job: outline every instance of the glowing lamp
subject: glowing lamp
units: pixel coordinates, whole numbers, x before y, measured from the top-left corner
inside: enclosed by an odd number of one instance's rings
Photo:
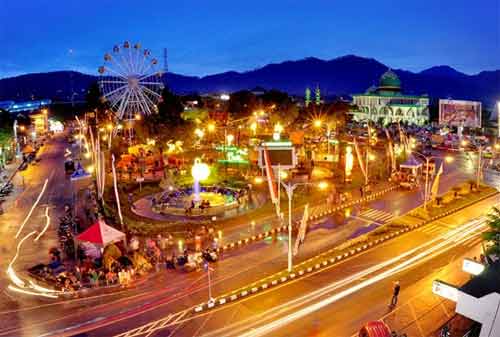
[[[209,123],[207,127],[207,130],[210,132],[214,132],[216,127],[214,123]]]
[[[264,179],[262,178],[264,177],[258,176],[254,178],[254,182],[255,184],[259,184],[263,183]]]
[[[454,161],[454,158],[451,156],[446,156],[445,159],[446,163],[450,163]]]
[[[328,187],[328,183],[324,181],[323,181],[318,184],[318,188],[321,190],[326,190]]]
[[[318,119],[319,120],[314,120],[314,127],[318,128],[321,127],[322,123],[322,121]]]
[[[281,179],[287,179],[288,177],[288,173],[285,171],[280,171],[280,175]]]
[[[210,173],[210,169],[208,165],[204,163],[203,164],[199,158],[198,158],[194,160],[196,161],[195,162],[191,169],[191,173],[193,178],[198,181],[202,181],[207,179],[209,177]]]

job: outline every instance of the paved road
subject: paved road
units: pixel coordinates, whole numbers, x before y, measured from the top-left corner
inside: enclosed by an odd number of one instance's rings
[[[192,273],[173,276],[165,275],[154,282],[149,282],[147,287],[129,291],[97,299],[93,302],[87,299],[59,306],[53,306],[8,314],[3,317],[14,315],[23,317],[24,323],[21,330],[6,328],[0,331],[0,335],[10,335],[17,333],[24,335],[51,333],[67,328],[73,333],[81,327],[84,332],[90,327],[98,327],[104,324],[113,323],[88,333],[92,336],[106,336],[121,332],[207,300],[208,292],[206,285],[206,274]],[[262,312],[302,294],[306,294],[331,283],[366,269],[407,250],[412,245],[425,242],[484,212],[496,199],[492,198],[473,207],[429,225],[423,229],[404,236],[316,276],[298,281],[270,293],[231,306],[211,315],[209,320],[207,316],[192,318],[180,327],[175,336],[193,336],[198,329],[204,332],[214,330]],[[279,241],[275,244],[267,242],[240,252],[219,262],[213,275],[213,294],[221,294],[270,273],[274,266],[281,270],[286,264],[284,257],[286,241]],[[300,257],[304,258],[315,253],[315,247],[323,236],[327,242],[331,237],[318,232],[313,239],[307,241],[306,249],[300,253]],[[367,301],[372,300],[371,306],[381,309],[385,306],[387,293],[383,291],[381,297],[368,297]],[[361,302],[349,302],[351,298],[344,298],[340,303],[346,307],[353,306],[358,309]],[[345,330],[349,332],[360,324],[354,319]],[[416,280],[401,278],[405,287]],[[357,315],[357,311],[351,311],[351,315]],[[387,284],[381,288],[389,289]],[[403,293],[402,299],[407,296]]]
[[[251,336],[341,336],[351,337],[367,321],[383,318],[387,323],[400,332],[407,332],[409,336],[425,336],[446,321],[453,312],[453,305],[431,294],[431,282],[437,278],[456,284],[464,283],[470,276],[459,271],[463,257],[471,257],[478,254],[479,235],[485,226],[478,222],[470,222],[468,218],[482,213],[485,207],[497,200],[492,199],[424,227],[324,271],[306,278],[302,278],[239,302],[232,303],[219,309],[194,316],[186,316],[149,336],[204,336],[208,337]],[[402,287],[398,306],[393,312],[388,308],[394,280],[400,280]],[[123,323],[114,326],[93,331],[90,336],[104,335],[119,332],[119,326],[130,327],[130,323]],[[420,249],[407,253],[414,245]],[[171,313],[165,310],[166,317]],[[150,312],[147,319],[152,320]]]
[[[52,220],[49,228],[37,243],[29,239],[23,246],[13,269],[22,271],[38,262],[47,261],[49,248],[58,245],[56,232],[58,224],[58,218],[62,211],[64,203],[71,201],[71,189],[69,181],[65,176],[63,165],[64,157],[64,150],[67,146],[62,134],[49,141],[39,150],[38,157],[42,160],[34,165],[29,165],[28,169],[18,173],[14,180],[17,190],[12,196],[13,200],[8,201],[3,213],[0,217],[0,270],[5,271],[16,251],[16,247],[20,239],[32,231],[41,231],[46,223],[45,208],[49,206],[49,214]],[[42,189],[45,179],[49,180],[46,190],[38,206],[33,212],[30,219],[20,232],[18,239],[14,238],[22,223]],[[0,295],[0,308],[10,308],[13,304],[6,292],[2,291]],[[3,271],[0,275],[0,286],[3,290],[9,283]]]
[[[2,320],[0,335],[24,334],[29,335],[46,333],[96,319],[96,317],[115,317],[121,315],[127,319],[105,332],[122,330],[203,301],[207,298],[206,275],[200,272],[185,274],[177,272],[165,272],[152,276],[149,281],[132,289],[127,289],[117,293],[75,300],[68,302],[52,304],[21,298],[14,300],[4,292],[1,299],[5,310],[1,312]],[[306,243],[297,260],[303,260],[352,237],[373,229],[399,215],[404,213],[421,203],[421,192],[395,191],[388,194],[380,200],[370,203],[363,210],[355,207],[312,224]],[[287,236],[279,236],[276,241],[268,240],[225,255],[223,259],[216,266],[216,270],[213,274],[214,293],[220,293],[239,287],[261,277],[282,269],[286,266],[285,256],[287,244]],[[60,139],[46,146],[39,166],[31,168],[26,172],[27,189],[23,195],[23,211],[8,212],[7,217],[15,218],[13,224],[19,224],[46,177],[51,175],[54,183],[50,184],[46,195],[48,200],[43,202],[61,206],[70,197],[62,166],[65,143]],[[55,244],[55,234],[53,230],[45,235],[48,240],[36,245],[30,245],[19,262],[18,269],[30,265],[35,257],[44,262],[48,248]],[[444,180],[444,185],[448,185],[470,177],[454,170]],[[249,223],[246,229],[243,225],[232,235],[237,236],[245,236],[256,230]],[[6,235],[13,236],[19,225],[11,225],[10,232],[5,229],[9,227],[5,225],[1,227]],[[16,241],[5,241],[5,251],[11,252]],[[155,309],[144,315],[140,312],[148,305]],[[34,214],[32,219],[40,218],[42,212],[38,211]],[[27,227],[25,232],[33,228]],[[41,225],[37,223],[30,226]]]

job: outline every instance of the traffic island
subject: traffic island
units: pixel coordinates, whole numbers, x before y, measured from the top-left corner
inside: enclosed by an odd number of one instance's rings
[[[411,213],[419,210],[414,210],[386,224],[371,232],[346,242],[336,247],[330,249],[316,256],[295,265],[291,272],[284,270],[230,292],[217,297],[208,302],[197,305],[193,309],[196,314],[225,304],[231,302],[237,301],[256,293],[266,290],[284,283],[327,268],[355,255],[356,255],[406,233],[419,228],[431,222],[454,213],[483,200],[498,194],[496,189],[486,186],[482,186],[477,191],[464,195],[460,198],[448,201],[446,207],[438,208],[439,212],[431,213],[428,219],[419,218]],[[243,241],[233,246],[236,246],[247,243]]]

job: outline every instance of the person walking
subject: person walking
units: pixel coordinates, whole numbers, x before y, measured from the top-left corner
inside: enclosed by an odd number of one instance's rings
[[[397,281],[394,283],[393,294],[391,301],[390,307],[392,307],[396,306],[398,300],[398,296],[400,291],[400,285],[399,281]]]

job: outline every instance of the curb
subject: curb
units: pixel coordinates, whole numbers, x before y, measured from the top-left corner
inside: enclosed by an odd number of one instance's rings
[[[235,241],[226,244],[220,247],[216,247],[216,252],[219,253],[229,250],[241,247],[243,245],[249,244],[266,238],[275,234],[283,232],[288,230],[288,224],[284,224],[284,225],[274,228],[265,232],[263,232]],[[316,214],[310,216],[309,219],[312,220],[317,220],[323,217],[339,211],[341,210],[364,202],[373,200],[386,193],[397,189],[398,185],[394,185],[385,189],[369,195],[363,198],[348,202],[345,204],[320,211]],[[295,220],[292,227],[296,227],[300,225],[301,220]]]
[[[288,274],[284,271],[285,275],[278,275],[284,273],[280,272],[246,286],[226,295],[219,297],[210,302],[202,303],[194,307],[194,312],[197,313],[208,310],[221,305],[239,300],[251,294],[266,290],[270,288],[284,283],[338,263],[344,260],[374,247],[394,238],[419,228],[438,219],[459,211],[485,199],[489,198],[500,193],[500,192],[493,192],[478,199],[471,203],[450,210],[414,225],[410,225],[406,227],[371,241],[363,243],[361,246],[349,249],[348,251],[331,256],[319,261],[313,265],[307,267],[303,266],[316,257],[314,257],[302,262],[295,266],[294,270]],[[333,248],[319,255],[331,253],[336,248]],[[263,282],[261,280],[268,280]]]

